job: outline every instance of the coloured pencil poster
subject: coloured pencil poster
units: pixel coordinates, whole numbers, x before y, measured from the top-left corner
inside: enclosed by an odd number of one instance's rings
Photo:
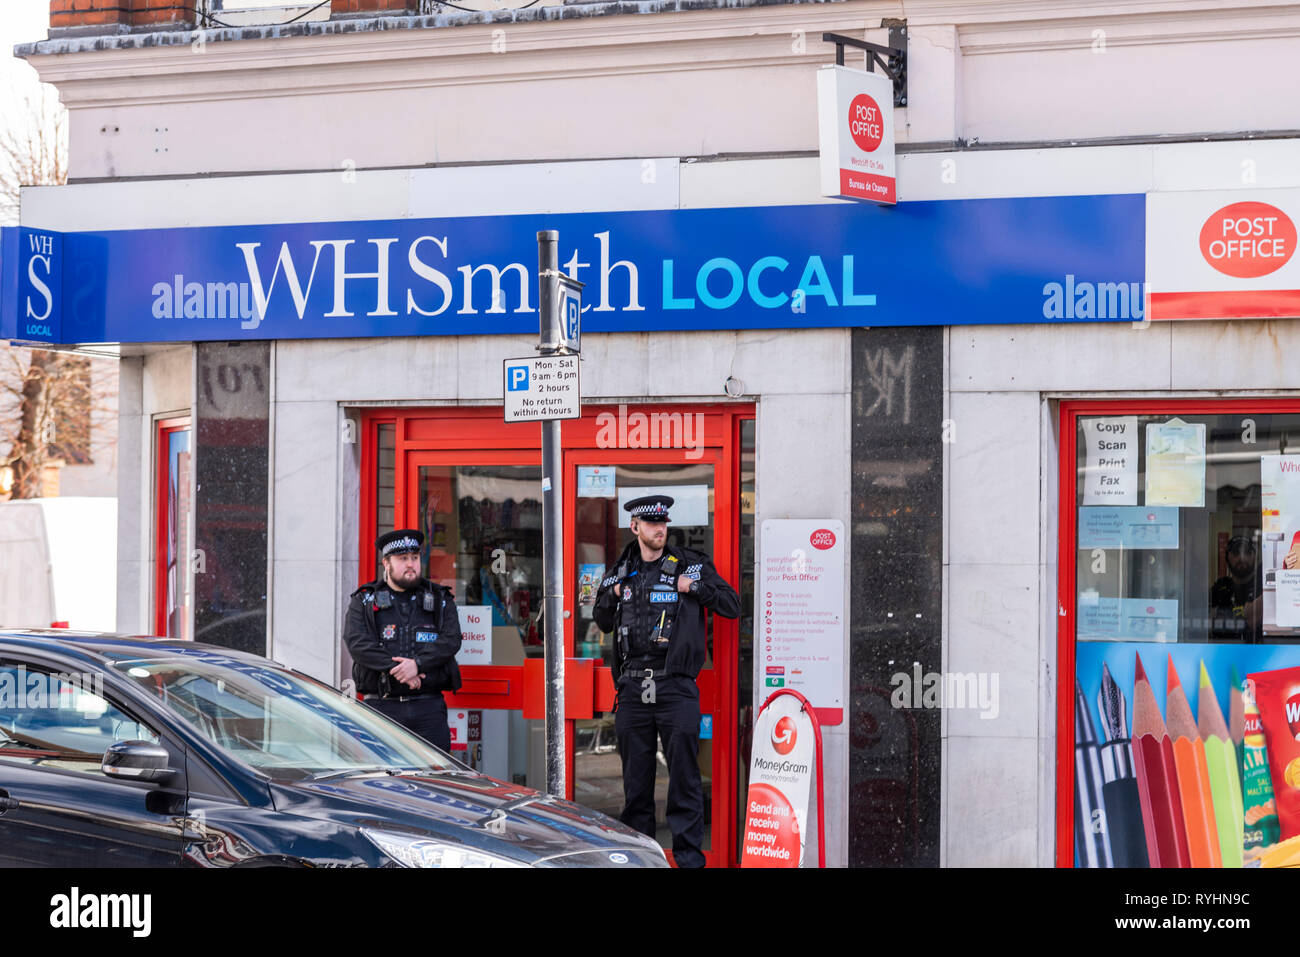
[[[1075,808],[1105,823],[1105,835],[1081,835],[1076,825],[1075,866],[1147,866],[1252,867],[1300,863],[1300,752],[1295,733],[1300,726],[1300,646],[1141,642],[1078,642],[1076,661],[1075,768],[1083,783],[1076,781]],[[1262,714],[1254,699],[1255,684],[1265,696]],[[1278,825],[1278,808],[1293,815]]]

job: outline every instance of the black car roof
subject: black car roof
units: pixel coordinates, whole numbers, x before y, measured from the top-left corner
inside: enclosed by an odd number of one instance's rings
[[[215,645],[171,638],[99,632],[82,632],[63,629],[0,629],[0,645],[15,644],[27,648],[79,659],[88,663],[102,665],[130,658],[144,658],[163,657],[169,654],[191,654],[196,650],[263,665],[276,664],[263,657]]]

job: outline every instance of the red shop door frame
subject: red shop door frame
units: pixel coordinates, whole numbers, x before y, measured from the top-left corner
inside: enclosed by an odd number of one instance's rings
[[[574,659],[576,502],[576,470],[579,465],[668,464],[711,464],[714,468],[714,561],[719,573],[740,590],[740,423],[756,416],[753,404],[676,405],[646,403],[630,407],[633,411],[704,414],[704,442],[698,458],[687,458],[683,448],[637,449],[601,448],[602,414],[619,416],[620,407],[589,406],[580,419],[566,420],[563,427],[565,566],[566,740],[568,796],[572,800],[574,775],[573,722],[612,707],[614,691],[609,669],[589,659]],[[540,430],[536,424],[506,425],[500,407],[457,407],[367,410],[362,413],[361,501],[358,552],[360,557],[359,584],[371,580],[376,561],[373,537],[378,511],[376,477],[379,425],[395,427],[394,516],[404,524],[416,519],[415,481],[420,465],[540,465]],[[701,712],[713,714],[711,850],[705,853],[708,866],[735,865],[739,692],[739,621],[713,617],[713,668],[700,673]],[[541,717],[542,679],[541,658],[523,666],[468,666],[462,669],[463,687],[449,702],[461,708],[521,710],[528,717]]]
[[[1263,398],[1223,399],[1061,400],[1059,411],[1059,457],[1058,570],[1057,597],[1058,602],[1056,752],[1056,867],[1074,867],[1074,715],[1077,530],[1077,423],[1080,416],[1107,415],[1220,415],[1239,411],[1246,414],[1300,413],[1300,398]]]

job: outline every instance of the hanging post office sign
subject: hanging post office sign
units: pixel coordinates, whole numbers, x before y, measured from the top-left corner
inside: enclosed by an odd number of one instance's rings
[[[892,205],[896,203],[895,140],[892,80],[886,75],[834,65],[821,68],[817,76],[821,185],[821,194],[829,197],[863,200]]]

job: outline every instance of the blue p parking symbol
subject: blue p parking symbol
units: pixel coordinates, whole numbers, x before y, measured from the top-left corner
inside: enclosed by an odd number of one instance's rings
[[[565,310],[566,338],[572,341],[577,339],[579,326],[579,301],[570,296],[565,299]]]
[[[529,371],[528,366],[524,365],[507,367],[507,382],[509,391],[524,391],[528,390],[529,380]]]

